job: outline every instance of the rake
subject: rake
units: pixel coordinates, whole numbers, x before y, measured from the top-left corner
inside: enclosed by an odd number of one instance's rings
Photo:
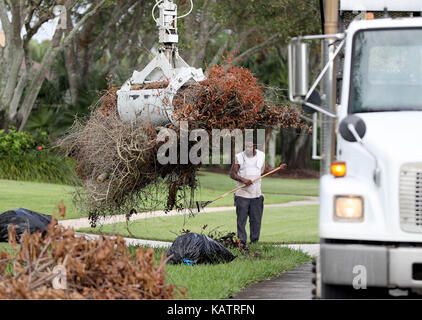
[[[212,200],[206,201],[196,201],[196,206],[199,213],[203,208],[212,203],[234,192],[247,186],[248,185],[244,184],[242,185],[241,185],[232,190],[225,193]],[[252,180],[252,184],[253,183],[264,177],[273,173],[283,168],[280,166],[270,171],[263,175]]]

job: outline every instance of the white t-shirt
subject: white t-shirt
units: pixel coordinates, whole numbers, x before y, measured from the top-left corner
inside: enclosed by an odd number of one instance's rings
[[[265,153],[256,149],[256,154],[252,157],[247,157],[244,151],[236,154],[236,164],[239,164],[240,166],[238,173],[239,177],[245,178],[251,180],[255,179],[262,175],[265,165]],[[236,196],[239,196],[247,198],[256,198],[262,196],[261,189],[261,179],[260,179],[249,186],[240,189],[235,192]],[[238,181],[237,184],[239,186],[244,184]]]

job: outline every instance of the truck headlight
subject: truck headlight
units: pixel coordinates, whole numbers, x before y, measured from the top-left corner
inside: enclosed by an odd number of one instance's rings
[[[347,196],[342,195],[340,196],[335,196],[334,203],[334,220],[353,221],[363,221],[363,196],[351,196],[353,195]]]

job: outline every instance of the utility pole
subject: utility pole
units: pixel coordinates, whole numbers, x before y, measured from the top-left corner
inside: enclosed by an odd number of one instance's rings
[[[329,66],[324,78],[322,85],[323,97],[328,111],[335,114],[336,112],[336,104],[337,100],[336,93],[336,74],[335,61],[329,62],[335,51],[334,38],[329,38],[323,41],[322,55],[323,59],[323,65],[329,63]],[[335,120],[323,114],[321,115],[321,153],[322,157],[321,161],[320,174],[322,175],[330,173],[330,166],[335,158]],[[336,34],[338,29],[338,0],[324,0],[324,34]]]

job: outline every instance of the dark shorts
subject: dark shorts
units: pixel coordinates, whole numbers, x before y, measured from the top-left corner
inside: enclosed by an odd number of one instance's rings
[[[264,197],[263,195],[257,198],[246,198],[234,195],[234,202],[236,207],[237,223],[237,234],[239,239],[245,244],[247,240],[246,223],[249,216],[250,234],[250,241],[255,242],[259,240],[264,203]]]

